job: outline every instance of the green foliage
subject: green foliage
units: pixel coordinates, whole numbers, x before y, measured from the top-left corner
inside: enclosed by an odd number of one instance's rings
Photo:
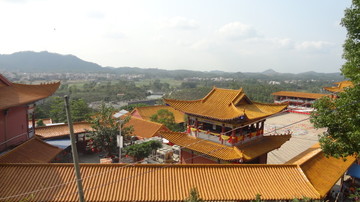
[[[64,100],[62,97],[51,97],[45,101],[45,103],[38,105],[35,110],[35,116],[37,119],[42,118],[51,118],[55,123],[66,122],[67,122]],[[70,106],[72,118],[73,122],[77,122],[86,120],[91,114],[92,113],[92,109],[88,107],[88,104],[82,99],[71,99],[70,102]]]
[[[261,198],[261,194],[256,194],[255,200],[252,200],[252,202],[261,202],[262,201]]]
[[[21,202],[27,202],[34,201],[34,194],[32,194],[28,196],[18,201]]]
[[[156,150],[162,147],[162,143],[158,141],[150,140],[152,141],[145,142],[140,144],[136,144],[129,146],[125,148],[125,153],[135,158],[136,161],[138,161],[147,157],[151,154],[151,152]]]
[[[55,95],[62,96],[66,94],[70,95],[74,99],[82,99],[88,103],[98,101],[104,101],[108,102],[117,101],[140,100],[146,98],[146,89],[137,87],[133,81],[127,81],[119,80],[116,82],[112,82],[108,81],[98,82],[93,81],[84,83],[74,84],[64,84],[60,87]]]
[[[360,150],[360,146],[359,142],[360,136],[360,129],[359,125],[360,121],[360,88],[359,84],[360,78],[360,42],[359,44],[360,36],[360,22],[359,18],[360,10],[360,1],[354,0],[352,7],[345,10],[345,16],[342,20],[342,24],[347,28],[348,32],[347,39],[344,45],[344,53],[343,57],[347,60],[341,69],[343,74],[350,79],[354,83],[354,87],[346,89],[345,92],[339,94],[339,98],[334,100],[327,97],[324,97],[316,102],[314,106],[316,110],[312,115],[311,120],[316,128],[324,127],[328,128],[327,132],[320,136],[320,144],[325,154],[339,158],[340,157],[345,157],[349,155],[357,155],[359,158]]]
[[[64,99],[60,97],[52,97],[50,103],[51,101],[50,108],[50,117],[55,123],[66,122],[67,120],[65,108]],[[72,113],[72,108],[70,105],[71,111]]]
[[[350,199],[354,199],[352,200],[358,202],[360,201],[360,188],[356,188],[354,193],[351,193],[349,197]]]
[[[119,134],[120,120],[112,117],[116,110],[112,107],[108,107],[104,104],[102,104],[98,113],[92,117],[90,121],[93,131],[90,131],[90,137],[92,141],[92,147],[97,149],[99,151],[105,151],[107,156],[110,156],[117,153],[117,135]],[[132,128],[124,127],[124,123],[125,123],[130,119],[126,119],[121,125],[121,135],[125,137],[129,137],[132,132]]]
[[[175,118],[173,113],[166,109],[159,109],[157,113],[151,116],[150,119],[151,121],[163,124],[169,129],[173,131],[177,131],[179,132],[184,130],[185,129],[175,122]]]
[[[291,201],[295,202],[306,202],[317,201],[319,200],[313,200],[307,197],[303,197],[302,199],[298,199],[296,198]]]
[[[42,119],[39,119],[36,123],[36,127],[38,127],[45,126],[45,125]]]
[[[186,202],[203,202],[204,200],[200,198],[200,195],[196,187],[194,187],[190,189],[190,191],[189,196],[183,201]]]
[[[123,109],[126,110],[130,112],[134,110],[134,109],[138,107],[142,107],[149,106],[149,105],[141,103],[137,104],[130,104],[122,107],[119,109]]]
[[[360,81],[360,0],[353,0],[351,7],[346,9],[344,17],[340,23],[347,29],[347,35],[346,40],[343,46],[344,48],[343,57],[346,61],[341,70],[343,75],[351,79],[354,84],[358,84]]]

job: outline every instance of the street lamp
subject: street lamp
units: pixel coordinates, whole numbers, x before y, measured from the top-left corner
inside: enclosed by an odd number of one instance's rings
[[[123,147],[123,136],[121,134],[121,125],[122,121],[120,118],[119,123],[119,135],[117,137],[117,145],[119,148],[119,162],[120,164],[121,154],[121,150]],[[128,111],[127,111],[123,109],[124,110],[121,110],[113,115],[113,117],[118,118],[119,118],[124,115],[128,113]]]

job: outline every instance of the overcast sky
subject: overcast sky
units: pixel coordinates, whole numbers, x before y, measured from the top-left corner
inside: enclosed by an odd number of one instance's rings
[[[351,0],[300,0],[296,1],[276,0],[126,0],[51,0],[0,0],[0,54],[8,54],[20,51],[45,51],[75,55],[84,60],[97,63],[102,66],[120,67],[125,66],[147,68],[176,69],[185,69],[205,71],[218,70],[233,72],[259,72],[270,68],[276,71],[296,73],[308,71],[327,72],[339,72],[342,64],[342,45],[346,36],[346,30],[339,24],[346,8],[351,5]]]

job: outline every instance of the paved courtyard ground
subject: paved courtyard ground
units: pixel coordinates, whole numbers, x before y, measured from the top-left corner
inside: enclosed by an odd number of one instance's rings
[[[286,113],[281,115],[270,118],[266,120],[264,133],[267,135],[276,133],[280,134],[287,133],[288,131],[292,132],[292,138],[284,144],[278,149],[273,151],[268,154],[268,164],[282,164],[286,162],[307,149],[311,146],[318,142],[318,135],[323,133],[326,129],[315,129],[309,119],[309,115],[300,114],[292,113]]]

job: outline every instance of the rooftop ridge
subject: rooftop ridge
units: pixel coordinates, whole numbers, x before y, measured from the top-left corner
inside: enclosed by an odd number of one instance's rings
[[[13,84],[12,82],[5,77],[0,73],[0,81],[4,83],[5,85],[10,86]]]
[[[189,168],[194,167],[207,168],[211,167],[216,168],[240,168],[245,167],[243,168],[254,167],[278,167],[280,168],[285,167],[294,168],[299,167],[298,165],[294,164],[133,164],[129,163],[129,164],[124,163],[118,164],[109,164],[89,163],[80,163],[81,167],[94,167],[92,166],[99,167],[125,167],[123,166],[130,167],[160,167],[169,168]],[[49,167],[55,167],[60,166],[69,167],[73,167],[73,163],[0,163],[0,166],[13,166],[36,167],[40,167],[44,166]]]
[[[36,127],[36,129],[49,128],[64,126],[66,126],[69,124],[67,123],[61,123],[63,124],[59,124],[47,126],[42,126]],[[82,121],[80,122],[74,122],[73,125],[87,124],[91,125],[92,124],[86,121]]]
[[[151,121],[144,119],[143,119],[133,116],[130,115],[131,118],[129,119],[134,119],[142,121],[156,125],[161,126],[166,126],[163,124]]]

